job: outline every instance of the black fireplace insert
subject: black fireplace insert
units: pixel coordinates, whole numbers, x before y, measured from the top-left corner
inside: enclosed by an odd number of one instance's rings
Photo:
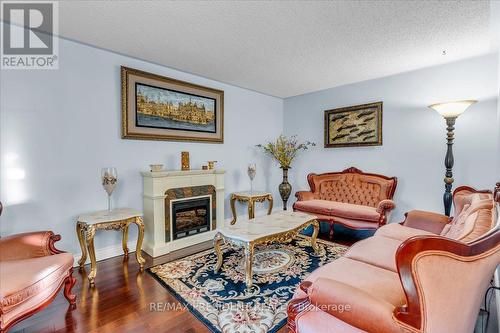
[[[210,204],[210,197],[205,197],[203,198],[197,198],[171,202],[172,206],[172,216],[173,240],[205,232],[210,230],[211,211]]]

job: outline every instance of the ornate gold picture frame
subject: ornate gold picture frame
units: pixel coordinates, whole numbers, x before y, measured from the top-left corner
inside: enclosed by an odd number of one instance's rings
[[[328,148],[356,146],[378,146],[382,145],[382,124],[383,102],[372,103],[353,106],[334,109],[325,111],[324,120],[324,147]]]
[[[224,95],[223,91],[210,88],[122,66],[121,71],[122,125],[122,138],[129,139],[178,141],[192,141],[218,143],[223,143],[223,113]]]

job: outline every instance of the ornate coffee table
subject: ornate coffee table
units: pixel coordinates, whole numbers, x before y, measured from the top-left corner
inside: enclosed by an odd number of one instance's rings
[[[315,253],[319,252],[316,240],[319,230],[319,223],[316,216],[298,212],[287,212],[283,211],[260,217],[255,218],[250,221],[246,220],[238,221],[237,224],[225,225],[219,229],[214,239],[214,246],[217,256],[217,262],[213,272],[218,272],[222,265],[223,261],[223,257],[221,247],[221,243],[225,242],[236,247],[243,248],[245,256],[245,263],[246,283],[248,289],[252,286],[252,264],[255,245],[276,242],[289,242],[299,234],[299,232],[310,225],[312,225],[314,229],[311,239],[311,245]]]

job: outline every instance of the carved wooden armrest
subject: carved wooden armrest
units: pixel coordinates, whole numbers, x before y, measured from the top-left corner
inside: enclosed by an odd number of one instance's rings
[[[291,300],[288,305],[287,310],[288,315],[287,324],[288,327],[292,333],[296,333],[296,318],[302,313],[306,311],[310,308],[310,302],[308,297],[303,298],[299,298]],[[304,281],[300,283],[300,288],[304,293],[308,294],[308,289],[312,286],[312,282],[308,281]]]
[[[64,252],[55,248],[54,243],[61,239],[61,235],[56,235],[50,231],[43,231],[39,232],[36,232],[17,234],[1,238],[0,241],[0,260],[10,260],[35,258]]]
[[[313,192],[307,191],[299,191],[295,193],[295,195],[298,201],[312,200],[315,199],[315,195]]]
[[[395,208],[395,203],[393,200],[387,199],[383,199],[385,200],[380,201],[378,205],[376,210],[380,215],[378,223],[380,227],[381,226],[385,225],[387,222],[388,213]]]
[[[497,255],[500,250],[500,232],[498,228],[495,231],[484,235],[469,244],[464,243],[441,236],[415,236],[402,243],[396,253],[396,262],[400,278],[406,297],[406,305],[398,308],[394,311],[394,315],[397,320],[418,330],[422,328],[425,319],[431,320],[423,317],[425,302],[431,299],[437,299],[447,295],[431,295],[430,292],[450,292],[445,288],[451,287],[454,291],[459,292],[471,286],[454,285],[452,280],[460,281],[464,276],[457,276],[450,271],[442,270],[443,277],[438,278],[433,276],[437,271],[436,264],[442,262],[442,258],[447,258],[454,261],[463,263],[464,274],[471,272],[478,274],[484,273],[486,281],[491,280],[491,275],[497,266],[498,261],[490,260],[486,267],[477,268],[472,260],[487,262],[487,257]],[[432,290],[427,289],[428,298],[422,297],[422,276],[432,276],[435,284]],[[465,281],[475,281],[479,285],[478,276],[470,275],[465,277]],[[468,271],[466,265],[470,265],[472,269]],[[462,309],[463,305],[457,304],[458,308]],[[437,262],[431,259],[438,259]]]
[[[389,211],[394,209],[395,207],[396,206],[394,201],[389,199],[385,199],[385,200],[380,201],[377,207],[377,212],[381,214],[384,214]]]

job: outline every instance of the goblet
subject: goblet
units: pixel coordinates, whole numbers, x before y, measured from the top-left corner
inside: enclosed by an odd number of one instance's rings
[[[116,168],[112,167],[101,168],[101,172],[102,184],[104,188],[108,195],[108,211],[111,211],[111,195],[114,190],[116,186],[117,180],[117,172]]]
[[[253,193],[253,179],[255,178],[256,174],[256,164],[254,163],[252,163],[248,165],[247,172],[249,177],[251,181],[250,192]]]

